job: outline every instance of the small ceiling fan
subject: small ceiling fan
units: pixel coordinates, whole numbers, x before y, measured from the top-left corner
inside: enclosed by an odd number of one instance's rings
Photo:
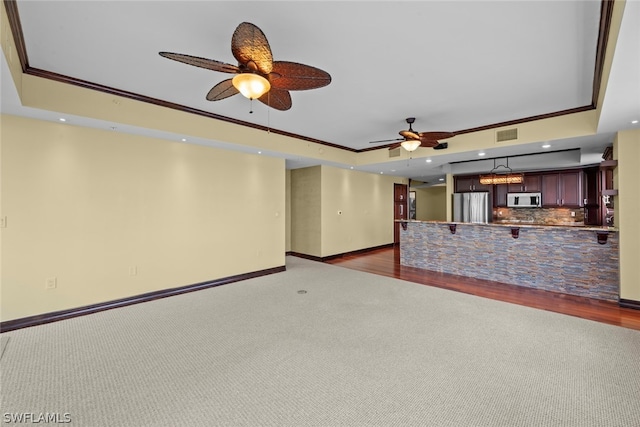
[[[435,149],[442,149],[447,148],[448,144],[446,143],[440,143],[439,140],[453,137],[455,134],[451,132],[438,131],[430,132],[416,132],[412,129],[412,125],[415,121],[414,117],[406,118],[406,121],[409,125],[409,129],[400,131],[399,134],[404,138],[398,138],[385,140],[371,141],[369,142],[372,143],[395,142],[389,146],[390,150],[401,146],[408,151],[414,151],[420,146],[431,147]]]
[[[326,72],[317,68],[299,63],[284,61],[273,61],[271,49],[264,33],[255,25],[244,21],[237,27],[232,36],[231,43],[231,52],[238,62],[238,66],[215,60],[183,54],[168,52],[158,52],[163,57],[187,64],[207,69],[237,75],[215,85],[206,95],[206,99],[210,101],[218,101],[239,93],[250,99],[256,99],[273,108],[284,111],[290,109],[292,105],[290,90],[303,90],[319,88],[328,85],[331,81],[331,76]]]

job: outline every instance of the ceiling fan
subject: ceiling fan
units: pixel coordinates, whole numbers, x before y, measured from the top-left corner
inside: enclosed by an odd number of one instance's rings
[[[290,109],[292,104],[289,90],[303,90],[319,88],[328,85],[331,81],[331,76],[326,72],[317,68],[299,63],[284,61],[274,61],[270,47],[265,35],[256,25],[244,21],[234,31],[231,41],[231,52],[238,62],[238,66],[215,60],[183,54],[168,52],[159,52],[160,56],[191,65],[211,70],[237,75],[215,85],[206,95],[206,99],[210,101],[218,101],[239,93],[250,99],[256,99],[273,108],[284,111]]]
[[[400,131],[399,133],[403,138],[390,139],[386,140],[371,141],[370,143],[395,142],[389,146],[390,150],[401,146],[408,151],[414,151],[420,146],[431,147],[435,149],[443,149],[448,147],[448,143],[440,143],[439,140],[453,137],[455,134],[451,132],[438,131],[430,132],[416,132],[412,129],[412,125],[415,121],[414,117],[406,118],[406,121],[409,125],[409,129]]]

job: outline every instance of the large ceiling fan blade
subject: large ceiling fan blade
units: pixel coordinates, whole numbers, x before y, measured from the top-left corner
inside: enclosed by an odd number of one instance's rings
[[[273,64],[272,52],[266,37],[262,31],[256,26],[247,22],[243,22],[237,27],[232,36],[231,49],[234,57],[242,64],[246,66],[252,61],[260,73],[267,75],[272,72]]]
[[[261,102],[273,108],[281,111],[285,111],[291,108],[292,102],[290,94],[287,90],[274,88],[272,87],[270,91],[258,98]]]
[[[378,143],[391,142],[402,141],[405,139],[401,138],[397,138],[393,139],[381,140],[375,141],[371,141],[368,143]]]
[[[421,139],[420,142],[421,142],[421,146],[428,147],[434,147],[438,145],[439,145],[439,141],[435,140],[427,140]]]
[[[317,68],[303,64],[285,61],[274,61],[272,71],[269,77],[270,82],[272,86],[280,89],[293,90],[306,90],[319,88],[328,85],[331,81],[331,76],[326,72]]]
[[[216,101],[224,99],[239,93],[239,91],[234,87],[232,83],[232,79],[228,79],[221,82],[216,85],[210,90],[206,96],[206,99],[210,101]]]
[[[436,132],[421,132],[418,134],[420,139],[423,141],[436,141],[453,137],[455,134],[451,132],[438,131]]]
[[[236,73],[240,70],[237,66],[210,59],[199,57],[183,54],[168,52],[159,52],[160,55],[166,58],[170,59],[190,65],[215,71],[230,73]]]
[[[398,143],[393,144],[388,147],[389,150],[391,150],[401,147],[402,142],[398,142]]]

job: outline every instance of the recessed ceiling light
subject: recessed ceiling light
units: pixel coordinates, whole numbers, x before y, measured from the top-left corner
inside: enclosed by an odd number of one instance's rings
[[[637,124],[638,122],[638,120],[634,120],[630,122],[633,124]]]
[[[182,142],[186,142],[188,140],[186,138],[182,138],[181,140]]]
[[[427,164],[428,163],[432,162],[432,159],[426,159]]]
[[[549,144],[546,144],[542,145],[542,148],[549,148],[552,146]]]
[[[481,152],[477,154],[479,155],[477,156],[483,156],[487,153],[483,152]]]
[[[443,181],[446,179],[443,178],[439,178],[439,181]]]
[[[59,121],[64,122],[66,122],[66,119],[64,118],[59,118]]]
[[[384,174],[385,173],[381,171],[380,174]]]
[[[258,154],[262,154],[262,151],[258,151]]]
[[[351,166],[350,169],[353,170],[354,168],[355,167]]]

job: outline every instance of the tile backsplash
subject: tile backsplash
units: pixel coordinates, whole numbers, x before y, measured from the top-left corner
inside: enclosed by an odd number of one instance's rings
[[[494,222],[519,223],[524,223],[548,225],[584,225],[584,210],[581,208],[509,208],[502,207],[498,208],[494,208]]]

